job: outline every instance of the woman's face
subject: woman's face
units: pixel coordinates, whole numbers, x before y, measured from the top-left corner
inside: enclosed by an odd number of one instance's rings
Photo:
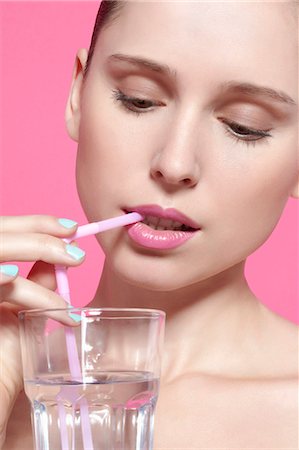
[[[174,249],[156,249],[145,247],[132,240],[126,229],[118,229],[97,236],[112,269],[128,282],[153,289],[172,290],[204,280],[239,264],[268,238],[278,221],[289,195],[294,191],[298,176],[297,145],[298,56],[296,19],[291,5],[283,2],[135,2],[126,2],[118,19],[100,33],[79,105],[74,100],[80,89],[81,77],[77,76],[73,91],[73,111],[68,124],[72,138],[78,134],[77,184],[83,207],[89,220],[95,221],[119,215],[132,206],[154,204],[166,208],[175,208],[199,224],[200,230],[189,240]],[[169,66],[171,73],[163,73],[148,66],[130,63],[115,54],[152,60],[157,64]],[[141,100],[115,100],[115,91]]]

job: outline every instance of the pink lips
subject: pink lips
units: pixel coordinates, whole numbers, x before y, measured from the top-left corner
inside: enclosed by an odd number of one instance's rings
[[[164,209],[157,205],[141,205],[143,206],[138,206],[126,208],[126,212],[136,211],[144,217],[149,216],[171,220],[178,222],[192,228],[192,230],[185,231],[179,230],[157,230],[152,228],[144,223],[140,222],[127,227],[130,238],[136,243],[144,247],[154,249],[170,249],[178,247],[194,236],[198,232],[200,228],[198,224],[188,217],[180,212],[172,208]]]

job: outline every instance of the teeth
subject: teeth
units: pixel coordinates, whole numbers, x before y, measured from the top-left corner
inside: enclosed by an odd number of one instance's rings
[[[182,226],[183,225],[179,222],[175,222],[177,221],[173,222],[173,225],[174,229],[180,229]]]
[[[147,220],[147,225],[151,226],[152,228],[156,229],[157,226],[159,222],[159,218],[154,216],[148,216],[144,219]]]
[[[159,229],[173,229],[173,222],[175,221],[171,220],[162,218],[160,218],[159,225]]]
[[[146,216],[143,221],[143,223],[149,226],[154,229],[159,230],[186,230],[190,228],[179,222],[168,219],[161,218],[153,216]]]

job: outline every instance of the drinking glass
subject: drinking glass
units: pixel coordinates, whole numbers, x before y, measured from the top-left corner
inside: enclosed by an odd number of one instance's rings
[[[159,310],[114,308],[68,308],[64,310],[28,310],[19,312],[21,347],[25,393],[31,403],[32,422],[35,450],[151,450],[153,446],[153,432],[155,407],[158,398],[162,348],[164,335],[165,313]],[[66,327],[52,317],[66,311],[76,318],[77,325],[73,327]]]

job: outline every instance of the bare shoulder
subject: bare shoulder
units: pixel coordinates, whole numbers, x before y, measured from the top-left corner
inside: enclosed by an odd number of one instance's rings
[[[268,367],[269,371],[267,374],[268,378],[279,378],[282,380],[298,379],[298,367],[299,345],[298,337],[299,335],[299,329],[298,325],[292,322],[272,311],[262,304],[260,306],[262,320],[263,338],[260,348],[256,348],[264,356],[265,367]],[[260,345],[257,340],[257,345]]]
[[[261,311],[263,318],[265,318],[267,322],[269,327],[275,327],[278,333],[286,338],[293,338],[298,335],[299,328],[297,324],[289,320],[275,312],[276,311],[271,310],[266,306],[259,300],[260,311]]]
[[[292,449],[297,448],[298,436],[297,424],[298,416],[298,407],[297,403],[298,389],[297,379],[293,378],[278,379],[230,378],[197,374],[187,374],[162,387],[157,407],[155,434],[155,450],[178,448],[182,450],[226,448],[259,449],[269,448]]]

